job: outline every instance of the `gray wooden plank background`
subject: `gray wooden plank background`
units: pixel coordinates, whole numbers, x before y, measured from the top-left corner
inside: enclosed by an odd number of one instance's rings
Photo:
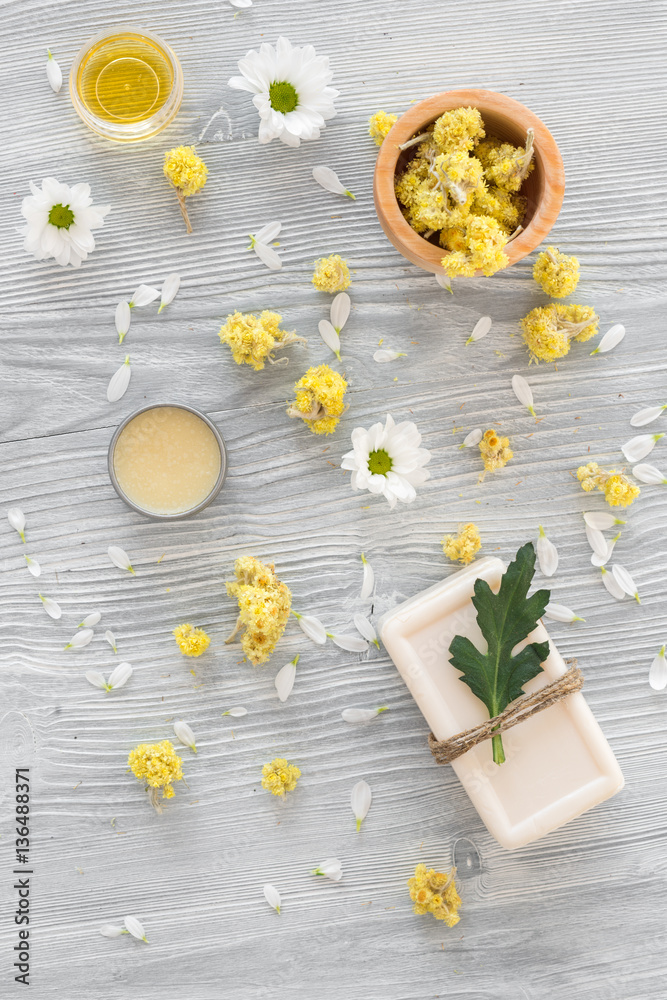
[[[3,3],[2,284],[0,510],[19,504],[28,516],[28,549],[44,567],[38,587],[63,605],[61,622],[44,615],[16,533],[0,519],[1,684],[0,705],[0,994],[10,999],[23,993],[13,981],[12,768],[33,763],[33,996],[76,1000],[257,998],[535,1000],[652,1000],[664,999],[667,968],[665,745],[667,697],[648,688],[648,665],[667,635],[664,489],[644,486],[615,551],[641,587],[642,604],[613,602],[590,564],[581,513],[589,504],[570,474],[583,459],[620,464],[634,410],[665,401],[665,3],[637,2],[355,0],[260,0],[240,14],[222,0],[14,2]],[[585,668],[587,696],[626,773],[627,789],[609,802],[527,849],[508,854],[491,839],[453,775],[434,764],[426,746],[426,725],[384,651],[362,657],[311,645],[292,624],[269,665],[254,669],[223,641],[236,616],[223,587],[240,553],[274,561],[300,609],[348,632],[358,603],[363,549],[377,571],[374,617],[452,571],[437,542],[463,518],[479,523],[486,552],[508,557],[543,524],[561,552],[553,595],[587,619],[576,626],[549,625],[558,647]],[[568,189],[553,241],[581,258],[583,276],[575,300],[596,305],[603,329],[622,321],[629,331],[621,347],[603,358],[577,344],[561,365],[529,367],[516,321],[544,299],[531,277],[532,259],[492,278],[456,282],[453,297],[395,252],[379,228],[371,195],[375,148],[365,134],[365,121],[377,108],[398,112],[435,91],[470,86],[494,88],[526,103],[550,126],[564,155]],[[191,522],[157,525],[125,509],[108,483],[104,457],[113,428],[133,408],[167,397],[210,412],[229,442],[230,474],[220,500]],[[187,81],[182,111],[167,132],[134,148],[116,146],[86,132],[63,92],[51,93],[42,68],[48,45],[66,72],[81,43],[104,26],[125,22],[152,28],[175,46]],[[295,149],[256,143],[257,119],[249,98],[225,85],[245,51],[282,33],[329,55],[341,97],[321,140]],[[342,337],[350,405],[335,436],[322,441],[281,415],[292,385],[308,364],[332,360],[316,332],[330,302],[309,284],[313,259],[339,251],[353,267],[352,314]],[[77,271],[34,261],[22,250],[20,204],[30,181],[49,176],[91,183],[95,201],[113,205],[93,256]],[[352,429],[384,417],[414,418],[433,454],[430,479],[409,508],[352,492],[338,465]],[[237,368],[217,340],[218,325],[232,309],[276,309],[310,344],[290,349],[291,366],[257,373]],[[187,781],[159,818],[126,768],[127,751],[139,741],[169,738],[173,717],[188,720],[198,736],[199,755],[183,752]],[[405,883],[418,861],[441,868],[457,863],[464,908],[455,930],[413,915]],[[180,142],[196,142],[211,171],[208,185],[192,204],[193,235],[188,238],[161,172],[163,152]],[[141,282],[157,284],[173,269],[182,273],[182,290],[170,309],[137,311],[123,349],[116,344],[113,308]],[[509,468],[478,485],[479,460],[457,448],[466,431],[492,420],[511,436],[516,455]],[[85,669],[113,666],[102,628],[112,628],[136,673],[123,691],[107,698],[84,681]],[[259,788],[260,765],[278,753],[296,760],[304,773],[298,789],[283,805]],[[247,234],[273,219],[281,220],[282,273],[269,273],[246,248]],[[182,659],[169,633],[184,619],[206,627],[214,641],[198,662]],[[97,927],[131,913],[143,919],[151,944],[99,937]],[[375,796],[361,835],[355,833],[348,792],[364,776]],[[117,405],[106,402],[106,385],[128,347],[134,369],[130,389]],[[103,612],[94,643],[79,653],[61,649],[84,614]],[[311,168],[331,165],[358,197],[352,204],[313,184]],[[530,377],[541,422],[536,425],[510,394],[515,371]],[[392,709],[367,726],[350,728],[339,717],[343,707],[381,705]],[[284,706],[277,701],[272,678],[299,651],[295,689]],[[343,859],[341,883],[314,880],[308,870],[332,854]],[[105,552],[111,542],[131,553],[136,579],[112,567]],[[467,349],[464,340],[481,314],[494,318],[490,336]],[[382,367],[371,356],[381,338],[408,357]],[[280,918],[263,901],[266,880],[283,892]],[[220,716],[234,703],[249,708],[244,720]],[[667,445],[660,441],[651,460],[667,469]]]

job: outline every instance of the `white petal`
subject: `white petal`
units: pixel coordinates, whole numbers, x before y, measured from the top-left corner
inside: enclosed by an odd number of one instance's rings
[[[312,174],[314,180],[324,188],[329,191],[336,194],[345,195],[354,199],[354,195],[342,184],[337,175],[331,168],[324,166],[318,166],[313,169]]]
[[[614,324],[604,335],[596,348],[590,354],[604,353],[608,352],[620,343],[623,339],[625,335],[625,327],[621,324]]]
[[[483,431],[477,427],[468,433],[460,447],[473,447],[479,444],[483,436]]]
[[[160,290],[153,287],[141,284],[134,293],[129,304],[130,308],[139,308],[148,305],[160,296]]]
[[[39,597],[48,615],[55,620],[60,619],[62,612],[56,601],[39,594]]]
[[[641,603],[636,585],[629,572],[621,564],[615,564],[612,568],[612,573],[616,582],[626,594],[635,598],[639,604]]]
[[[361,723],[370,721],[378,716],[382,712],[387,710],[385,707],[373,709],[346,709],[342,711],[341,716],[343,720],[349,723]]]
[[[281,901],[281,897],[279,892],[276,887],[270,884],[265,884],[263,888],[264,897],[269,905],[279,913],[280,913]]]
[[[130,327],[131,321],[131,312],[129,304],[125,299],[117,304],[115,315],[115,324],[119,337],[119,343],[122,343]]]
[[[27,567],[32,576],[36,578],[41,575],[41,567],[38,561],[32,557],[25,555],[24,557],[26,561]]]
[[[79,627],[91,628],[98,624],[101,619],[101,612],[93,612],[84,618]]]
[[[296,674],[296,668],[299,658],[299,653],[292,661],[281,668],[275,678],[274,684],[280,701],[284,703],[287,699],[293,688]]]
[[[572,623],[576,621],[584,621],[586,620],[576,615],[576,613],[564,605],[549,602],[545,609],[544,616],[552,620],[568,623]]]
[[[324,319],[319,321],[318,327],[321,338],[327,347],[340,359],[340,341],[339,336],[334,327],[329,321]]]
[[[378,645],[378,641],[376,631],[371,622],[363,615],[359,613],[356,613],[353,618],[354,624],[358,631],[365,639]]]
[[[331,304],[330,313],[331,324],[338,333],[342,330],[349,316],[351,307],[351,301],[349,295],[345,292],[339,292],[334,298]]]
[[[537,556],[541,571],[545,576],[550,577],[554,575],[558,566],[558,553],[556,547],[544,533],[542,526],[540,524],[540,535],[537,542]]]
[[[165,280],[161,290],[161,302],[158,310],[158,314],[168,305],[173,301],[179,289],[181,280],[179,273],[170,273]]]
[[[108,554],[110,559],[115,566],[134,574],[134,570],[130,562],[129,556],[120,546],[110,545],[108,548]]]
[[[304,633],[314,642],[321,645],[325,644],[327,635],[326,631],[321,621],[313,616],[303,615],[293,612],[297,618],[298,623]]]
[[[618,524],[626,524],[626,521],[620,519],[611,513],[603,512],[585,512],[584,518],[587,525],[596,530],[606,530]]]
[[[533,406],[533,396],[532,391],[526,379],[516,373],[512,379],[512,388],[517,398],[529,411],[535,417]]]
[[[278,270],[282,268],[282,262],[280,257],[274,249],[257,240],[252,247],[258,257],[266,267],[272,270]]]
[[[607,542],[607,552],[602,556],[594,552],[591,557],[591,562],[593,566],[600,567],[606,565],[612,555],[616,542],[620,536],[620,533],[614,538]]]
[[[99,929],[99,933],[103,936],[110,938],[115,938],[123,934],[124,932],[122,927],[117,925],[105,924]]]
[[[110,381],[107,390],[107,398],[109,402],[115,402],[122,398],[130,384],[131,372],[128,355],[123,365],[115,372]]]
[[[602,582],[609,593],[618,600],[623,600],[625,597],[625,591],[617,582],[613,574],[607,571],[603,565],[601,568]]]
[[[338,858],[330,858],[320,863],[313,873],[324,876],[334,881],[339,881],[342,876],[342,864]]]
[[[592,528],[586,523],[586,535],[590,546],[593,552],[602,558],[606,556],[607,550],[607,541],[599,530]]]
[[[667,403],[660,406],[650,407],[642,410],[633,415],[630,421],[631,426],[636,427],[643,426],[657,419],[664,411],[667,407]]]
[[[105,638],[112,648],[115,654],[117,652],[116,641],[114,633],[110,630],[105,631]]]
[[[129,662],[122,662],[115,667],[109,678],[108,684],[110,688],[117,689],[125,685],[132,675],[133,669]]]
[[[437,273],[435,276],[436,280],[440,287],[448,291],[453,294],[453,291],[451,285],[451,280],[448,275]]]
[[[92,670],[86,671],[85,677],[89,682],[91,684],[97,688],[104,690],[107,690],[107,683],[104,677],[100,672]]]
[[[281,232],[281,222],[273,222],[266,225],[256,233],[253,236],[254,240],[267,244],[274,240]]]
[[[362,823],[369,811],[372,800],[372,793],[370,788],[365,780],[360,780],[353,788],[351,794],[351,807],[357,822],[357,832],[359,832]]]
[[[23,541],[25,541],[24,535],[25,521],[25,517],[21,509],[17,507],[8,509],[7,514],[8,521],[11,527],[19,533]]]
[[[52,90],[57,93],[61,90],[63,78],[60,66],[50,53],[46,65],[46,72],[47,78]]]
[[[189,725],[180,720],[174,723],[173,730],[180,743],[190,748],[196,753],[197,751],[195,737],[193,732]]]
[[[142,924],[136,917],[130,916],[126,916],[124,919],[124,925],[128,932],[134,937],[144,941],[147,943],[145,932]]]
[[[663,473],[654,466],[649,464],[640,464],[633,467],[632,472],[633,476],[641,482],[647,484],[654,485],[667,484],[667,478]]]
[[[247,708],[242,707],[234,707],[222,713],[223,716],[228,715],[232,717],[237,718],[242,717],[248,714]]]
[[[649,683],[652,689],[658,691],[667,688],[667,660],[665,656],[665,646],[663,645],[651,664],[649,675]]]
[[[640,435],[633,438],[622,446],[622,450],[625,457],[629,462],[639,462],[652,451],[657,441],[664,437],[664,434],[656,434],[652,435]]]
[[[482,316],[475,325],[466,343],[467,344],[480,340],[488,334],[492,326],[492,320],[490,316]]]
[[[353,635],[337,634],[327,634],[338,647],[351,652],[365,652],[369,649],[366,641]]]
[[[389,349],[378,349],[373,355],[374,360],[379,363],[388,363],[400,357],[408,356],[404,353],[397,352]]]
[[[366,600],[372,595],[374,587],[374,572],[371,566],[366,559],[364,554],[362,552],[361,556],[363,568],[363,577],[360,598],[362,601]]]
[[[245,9],[252,6],[253,0],[229,0],[230,4],[234,7],[241,9]]]
[[[84,628],[75,633],[68,644],[64,647],[65,649],[74,648],[82,648],[86,646],[91,642],[95,632],[89,628]]]

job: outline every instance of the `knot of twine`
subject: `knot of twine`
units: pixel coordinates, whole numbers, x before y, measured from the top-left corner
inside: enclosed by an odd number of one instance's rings
[[[437,763],[444,764],[450,763],[478,744],[517,725],[531,716],[553,705],[583,687],[584,678],[576,660],[572,660],[566,673],[555,681],[533,693],[524,695],[515,701],[500,714],[475,727],[459,733],[447,740],[438,741],[431,731],[428,737],[429,746]]]

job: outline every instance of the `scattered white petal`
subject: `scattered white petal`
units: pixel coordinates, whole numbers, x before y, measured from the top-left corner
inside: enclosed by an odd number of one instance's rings
[[[318,166],[313,169],[312,174],[314,180],[324,188],[330,192],[346,196],[356,201],[355,195],[342,184],[337,175],[331,168],[324,166]]]
[[[101,619],[101,612],[93,612],[84,618],[78,627],[81,628],[91,628],[98,624]]]
[[[121,345],[131,325],[131,312],[129,303],[125,300],[118,303],[115,313],[115,324],[119,339]]]
[[[479,340],[486,336],[489,332],[492,326],[492,320],[490,316],[482,316],[477,322],[474,327],[472,332],[466,342],[466,345]]]
[[[46,73],[49,84],[54,93],[59,93],[63,80],[61,68],[48,49],[47,48],[48,56],[46,66]]]
[[[364,553],[361,553],[361,557],[363,569],[363,576],[360,597],[362,601],[366,600],[371,597],[374,587],[374,572],[371,566],[366,559]]]
[[[473,447],[479,444],[483,436],[483,431],[479,427],[469,432],[462,443],[459,447],[460,449],[469,447]]]
[[[302,615],[294,611],[292,612],[297,619],[299,625],[306,636],[316,643],[322,645],[326,643],[327,633],[321,621],[313,616]]]
[[[638,603],[641,603],[637,588],[629,572],[621,564],[615,564],[612,568],[612,573],[616,582],[628,596],[634,597]]]
[[[607,550],[607,542],[605,538],[599,530],[592,528],[587,524],[585,525],[586,535],[590,546],[593,552],[602,558],[606,556]]]
[[[123,364],[114,374],[111,379],[107,389],[107,398],[109,402],[115,402],[121,399],[127,390],[130,382],[131,374],[129,355],[127,355]]]
[[[519,402],[526,407],[532,416],[536,416],[533,406],[533,396],[531,388],[525,378],[520,375],[515,374],[512,379],[512,388]]]
[[[124,919],[124,925],[128,932],[134,937],[147,943],[148,943],[143,926],[139,920],[132,916],[126,916]]]
[[[653,449],[658,440],[665,436],[664,433],[651,435],[640,435],[633,438],[622,446],[622,450],[625,457],[629,462],[639,462],[649,454]]]
[[[60,607],[56,601],[40,594],[39,595],[45,610],[50,617],[56,620],[61,618],[62,612]]]
[[[105,638],[112,648],[114,653],[117,653],[117,649],[115,635],[110,629],[105,632]]]
[[[647,425],[659,417],[667,408],[667,404],[646,408],[634,414],[630,421],[631,426],[636,427]]]
[[[626,596],[624,590],[617,582],[613,574],[607,571],[604,566],[600,567],[602,576],[602,582],[609,593],[618,600],[623,600]]]
[[[273,222],[266,225],[250,238],[263,243],[268,244],[275,239],[280,234],[282,226],[280,222]]]
[[[576,613],[564,605],[549,602],[545,609],[544,616],[552,620],[568,623],[572,623],[578,621],[584,621],[586,620],[576,615]]]
[[[94,686],[102,690],[108,690],[108,686],[104,677],[100,672],[92,670],[86,671],[85,678]]]
[[[241,9],[246,9],[252,6],[254,0],[229,0],[231,6]]]
[[[655,466],[648,464],[640,464],[633,467],[632,472],[633,476],[641,482],[646,484],[653,485],[667,484],[667,477],[659,470]]]
[[[27,567],[32,576],[36,578],[41,575],[41,567],[38,561],[32,557],[27,555],[23,555],[26,561]]]
[[[366,617],[360,613],[355,613],[353,620],[355,626],[361,635],[368,641],[374,643],[379,649],[379,643],[375,629],[371,622]]]
[[[370,788],[366,781],[362,779],[353,787],[351,794],[351,807],[356,819],[356,824],[357,832],[359,832],[363,821],[367,815],[371,805],[372,799],[372,793]]]
[[[558,566],[558,553],[555,545],[546,535],[542,526],[540,524],[539,529],[540,534],[537,543],[537,556],[541,571],[545,576],[550,577],[554,575]]]
[[[619,344],[623,339],[625,335],[625,327],[621,324],[615,324],[605,333],[597,347],[591,352],[591,356],[598,353],[605,353],[611,350]]]
[[[349,295],[345,292],[341,292],[336,295],[332,301],[330,309],[330,317],[331,323],[337,333],[341,332],[349,317],[351,306],[351,301]]]
[[[275,678],[275,687],[280,701],[284,703],[293,689],[296,673],[296,667],[301,654],[297,654],[294,659],[280,669]]]
[[[128,571],[134,575],[135,572],[130,562],[128,554],[119,546],[111,545],[108,548],[108,555],[114,565],[119,568]]]
[[[141,308],[151,303],[161,295],[160,290],[153,287],[141,284],[134,293],[129,303],[129,308]]]
[[[321,338],[325,344],[336,356],[339,361],[341,360],[340,355],[340,341],[339,336],[332,323],[324,319],[319,321],[318,327]]]
[[[63,648],[66,650],[72,648],[82,648],[86,646],[91,642],[94,635],[93,629],[85,628],[76,632],[68,644]]]
[[[25,517],[21,509],[17,507],[13,508],[10,508],[7,512],[8,521],[11,527],[18,532],[23,542],[25,542],[24,530],[25,526]]]
[[[196,753],[197,753],[196,743],[194,733],[188,724],[180,720],[175,722],[173,728],[175,734],[180,743],[188,747]]]
[[[387,706],[383,706],[375,709],[346,709],[342,711],[341,716],[343,720],[349,723],[362,723],[370,721],[375,718],[380,714],[388,710]]]
[[[435,276],[437,282],[440,287],[448,291],[453,295],[453,290],[451,284],[451,279],[447,275],[438,273]]]
[[[584,514],[584,518],[587,525],[596,530],[606,530],[618,524],[626,524],[627,522],[618,518],[613,514],[605,512],[588,512]]]
[[[335,881],[339,881],[342,876],[342,864],[340,860],[336,858],[331,858],[320,863],[318,867],[312,870],[312,874],[323,876]]]
[[[399,352],[389,349],[378,349],[373,355],[374,360],[379,363],[387,363],[402,357],[407,356],[407,354],[403,352]]]
[[[276,887],[270,884],[265,884],[263,888],[264,897],[269,905],[276,910],[278,914],[280,914],[281,902],[281,897],[279,892]]]
[[[129,662],[123,662],[116,666],[109,677],[108,686],[108,690],[122,688],[133,674],[133,668]]]
[[[161,302],[158,310],[158,314],[168,305],[173,301],[180,287],[181,279],[179,273],[170,273],[165,280],[161,290]]]
[[[651,664],[649,675],[649,683],[652,689],[658,691],[667,688],[667,660],[665,656],[665,645],[663,645]]]
[[[330,633],[326,633],[338,647],[350,652],[365,652],[369,649],[366,641],[358,638],[357,636],[344,634]]]
[[[124,929],[120,926],[108,924],[104,924],[99,930],[100,934],[108,938],[115,938],[125,933]]]
[[[602,556],[594,552],[591,557],[591,562],[593,566],[600,567],[606,565],[612,555],[616,543],[620,537],[620,531],[616,536],[607,543],[607,549],[606,554]]]
[[[278,270],[282,269],[282,260],[276,251],[259,240],[255,239],[251,245],[257,256],[266,267],[272,270]]]
[[[247,708],[242,707],[234,707],[222,713],[223,717],[224,716],[228,715],[235,718],[239,718],[244,716],[248,714]]]

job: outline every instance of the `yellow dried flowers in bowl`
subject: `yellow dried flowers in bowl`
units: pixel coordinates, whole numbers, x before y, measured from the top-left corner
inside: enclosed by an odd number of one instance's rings
[[[546,126],[527,108],[507,96],[484,90],[466,90],[441,93],[412,107],[391,128],[380,145],[374,180],[374,198],[379,220],[390,241],[408,260],[433,273],[454,276],[490,275],[526,256],[542,242],[555,222],[564,196],[564,170],[558,147]]]

